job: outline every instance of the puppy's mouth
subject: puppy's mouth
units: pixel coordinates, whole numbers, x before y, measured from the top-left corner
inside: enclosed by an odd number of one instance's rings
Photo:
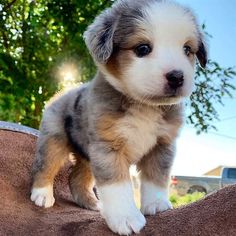
[[[150,97],[150,101],[152,104],[161,105],[169,105],[179,103],[183,97],[179,95],[175,94],[170,94],[172,95],[162,96],[154,96]]]
[[[183,88],[179,88],[173,89],[165,86],[161,93],[160,91],[156,93],[155,94],[155,90],[151,91],[141,92],[136,91],[135,93],[125,93],[127,97],[128,97],[135,102],[141,104],[153,106],[166,105],[171,105],[181,103],[184,98],[188,96],[188,95]]]
[[[145,99],[140,99],[140,102],[143,103],[151,105],[168,105],[180,103],[184,96],[182,89],[167,89],[162,95],[152,94],[146,94],[143,96],[141,96]]]
[[[167,84],[164,88],[164,89],[163,93],[164,92],[163,96],[166,97],[174,97],[183,96],[183,92],[184,92],[183,86],[179,87],[172,87],[168,85]]]
[[[137,99],[136,97],[135,101],[136,99],[139,103],[148,105],[153,106],[166,105],[170,105],[180,103],[183,97],[183,96],[176,94],[178,93],[173,94],[175,93],[171,94],[169,94],[164,96],[154,95],[150,95],[150,94]]]

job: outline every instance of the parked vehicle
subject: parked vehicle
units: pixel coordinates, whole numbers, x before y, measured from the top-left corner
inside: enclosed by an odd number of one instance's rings
[[[231,168],[225,167],[224,169],[223,167],[222,173],[222,177],[220,183],[221,187],[222,187],[232,184],[236,183],[236,168]]]
[[[236,166],[235,168],[231,167],[224,167],[221,172],[221,176],[173,176],[171,177],[170,190],[171,192],[175,192],[180,195],[184,195],[188,193],[199,192],[203,192],[207,194],[217,190],[227,185],[232,184],[236,184]]]

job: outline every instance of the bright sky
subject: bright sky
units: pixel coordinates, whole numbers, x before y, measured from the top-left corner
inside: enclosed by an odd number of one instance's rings
[[[194,129],[186,125],[183,129],[181,134],[177,142],[177,153],[174,165],[172,170],[172,174],[177,175],[201,175],[210,170],[220,165],[232,165],[236,166],[236,91],[233,99],[225,98],[224,101],[225,106],[223,107],[219,105],[217,108],[221,121],[214,123],[219,131],[213,131],[208,134],[202,134],[197,136]],[[209,40],[209,46],[210,58],[218,62],[222,66],[228,67],[231,66],[236,66],[236,12],[236,0],[176,0],[179,2],[191,7],[195,12],[198,17],[201,24],[205,22],[208,32],[214,37]],[[236,86],[236,77],[234,83]]]

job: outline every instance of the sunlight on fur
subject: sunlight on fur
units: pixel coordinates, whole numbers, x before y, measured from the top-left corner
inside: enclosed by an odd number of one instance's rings
[[[129,170],[132,183],[133,191],[134,198],[136,206],[140,209],[141,204],[140,187],[140,182],[138,177],[138,173],[135,165],[132,165]]]

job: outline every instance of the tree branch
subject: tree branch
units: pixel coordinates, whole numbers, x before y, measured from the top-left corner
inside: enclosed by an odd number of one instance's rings
[[[11,6],[18,0],[14,0],[12,1],[6,5],[3,9],[5,11],[9,9],[10,7],[11,9]]]

